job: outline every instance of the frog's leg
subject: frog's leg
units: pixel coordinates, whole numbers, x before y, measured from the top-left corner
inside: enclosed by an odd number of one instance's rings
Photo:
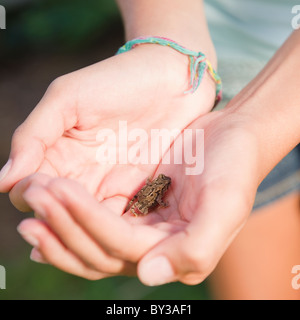
[[[144,208],[141,213],[144,215],[147,215],[149,212],[149,208]]]
[[[164,208],[169,206],[169,204],[166,200],[166,202],[163,201],[162,196],[163,195],[159,195],[156,200],[159,205],[159,207],[160,207]]]
[[[138,215],[135,210],[136,209],[136,205],[135,203],[132,207],[131,205],[130,211],[137,217],[138,217]]]
[[[126,213],[130,208],[131,208],[133,204],[136,200],[138,197],[137,193],[128,204],[125,210]]]

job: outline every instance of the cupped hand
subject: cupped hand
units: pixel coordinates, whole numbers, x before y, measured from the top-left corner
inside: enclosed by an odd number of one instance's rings
[[[53,177],[61,177],[70,178],[80,183],[100,201],[116,194],[125,194],[130,195],[138,188],[141,181],[155,172],[157,165],[114,165],[100,162],[97,153],[104,140],[99,139],[98,133],[108,128],[119,138],[119,121],[126,122],[127,130],[143,128],[148,134],[151,129],[176,129],[180,131],[198,116],[207,112],[213,107],[215,94],[215,84],[208,74],[195,94],[183,94],[189,88],[188,58],[172,49],[154,45],[141,45],[130,51],[113,57],[59,78],[52,83],[43,98],[26,120],[16,131],[13,137],[9,161],[0,174],[0,192],[9,192],[14,205],[23,212],[29,209],[21,194],[25,185],[15,184],[31,174],[40,173]],[[128,141],[128,148],[136,142]]]
[[[170,164],[159,165],[156,174],[163,173],[172,178],[172,183],[165,199],[171,204],[166,208],[159,208],[145,216],[135,217],[129,212],[122,214],[128,201],[127,192],[120,193],[117,185],[115,196],[99,202],[82,187],[74,181],[63,179],[51,179],[41,175],[27,178],[27,187],[24,197],[40,219],[30,219],[22,222],[19,229],[24,238],[34,246],[32,257],[37,261],[50,263],[63,270],[90,279],[100,279],[108,276],[122,274],[137,274],[141,281],[148,285],[157,285],[178,280],[187,284],[198,284],[210,274],[230,243],[245,223],[251,210],[259,180],[259,162],[257,137],[246,118],[227,108],[225,111],[214,112],[199,118],[185,129],[192,129],[194,134],[199,127],[204,130],[205,139],[204,146],[204,170],[202,174],[194,175],[186,175],[187,164],[175,164],[171,156]],[[195,152],[197,143],[194,138],[188,142]],[[131,181],[127,180],[125,185],[130,185]],[[170,154],[174,151],[174,144]]]

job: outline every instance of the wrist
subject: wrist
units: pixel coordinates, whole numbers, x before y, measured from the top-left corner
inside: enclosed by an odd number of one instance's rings
[[[300,64],[299,60],[300,48],[299,42],[300,38],[300,32],[295,31],[286,41],[269,62],[259,75],[229,103],[229,108],[243,117],[246,117],[248,125],[254,130],[259,137],[260,151],[262,155],[262,165],[267,167],[267,171],[271,169],[300,142],[300,136],[299,125],[300,121],[299,94],[300,79],[297,70],[299,70]]]
[[[205,78],[208,74],[215,84],[216,99],[219,100],[221,96],[221,88],[222,90],[221,80],[213,68],[211,63],[202,52],[196,52],[184,47],[172,40],[161,37],[139,37],[128,42],[118,50],[118,54],[127,52],[140,47],[144,47],[143,55],[151,54],[150,59],[155,63],[154,68],[160,64],[162,65],[156,71],[163,74],[166,81],[163,87],[173,86],[173,88],[177,88],[176,84],[178,84],[181,88],[184,84],[187,88],[180,90],[186,95],[195,93],[202,82],[207,82]],[[209,97],[210,86],[206,91],[207,97]],[[187,87],[187,83],[189,83],[189,87]],[[141,52],[142,50],[137,51]]]
[[[258,169],[259,182],[261,182],[274,167],[296,146],[299,141],[296,136],[294,127],[289,119],[288,111],[285,107],[278,110],[270,108],[277,102],[272,103],[272,97],[264,96],[264,94],[246,94],[242,91],[239,95],[232,100],[223,111],[234,117],[236,122],[255,138],[257,164],[259,164]],[[259,89],[263,91],[263,87]]]
[[[136,55],[137,59],[144,59],[149,66],[152,71],[153,76],[161,81],[161,84],[167,91],[169,88],[178,91],[182,89],[182,93],[188,88],[189,82],[189,59],[184,55],[170,48],[162,46],[155,44],[144,44],[134,47],[130,52]]]
[[[167,128],[183,129],[198,117],[210,111],[214,105],[216,94],[216,89],[214,81],[208,73],[206,72],[198,89],[193,93],[183,93],[190,88],[189,58],[182,54],[171,48],[154,44],[143,44],[135,47],[131,50],[112,57],[113,65],[126,66],[132,66],[126,71],[123,69],[128,75],[128,84],[137,82],[136,90],[138,100],[148,99],[140,105],[149,104],[147,111],[151,115],[151,118],[158,120]]]
[[[204,11],[204,6],[202,1],[196,0],[189,0],[185,1],[175,0],[171,0],[157,1],[153,3],[147,0],[126,0],[128,1],[117,0],[123,17],[125,30],[126,42],[142,36],[159,36],[174,40],[190,50],[203,52],[216,70],[217,64],[217,60],[215,50],[209,32]]]

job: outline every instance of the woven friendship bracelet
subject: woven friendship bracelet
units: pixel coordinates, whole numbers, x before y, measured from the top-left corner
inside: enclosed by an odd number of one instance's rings
[[[196,91],[200,84],[206,71],[208,72],[216,84],[216,102],[220,101],[222,97],[222,83],[221,79],[217,73],[213,68],[211,64],[203,53],[199,52],[192,51],[178,44],[172,40],[162,37],[139,37],[128,42],[119,49],[117,53],[118,54],[128,51],[140,44],[150,43],[162,45],[171,47],[179,52],[188,56],[190,61],[190,84],[191,88],[183,93],[192,93]]]

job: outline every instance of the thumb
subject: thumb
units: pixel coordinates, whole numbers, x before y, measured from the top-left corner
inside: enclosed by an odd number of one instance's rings
[[[64,97],[59,93],[63,90],[58,90],[59,85],[54,82],[47,91],[44,97],[24,122],[16,130],[13,136],[11,144],[11,150],[8,162],[2,169],[0,173],[0,192],[8,192],[19,181],[27,176],[36,172],[44,159],[45,153],[48,147],[54,144],[67,128],[65,126],[72,126],[70,122],[64,120],[72,118],[69,114],[66,114],[67,102]]]
[[[164,284],[170,282],[178,281],[190,285],[200,284],[213,270],[231,242],[243,226],[250,211],[249,206],[246,206],[242,198],[240,199],[229,197],[230,193],[224,192],[221,198],[216,202],[213,196],[214,192],[206,192],[206,196],[201,199],[201,203],[196,210],[193,218],[182,231],[176,233],[162,241],[149,251],[139,262],[137,271],[140,279],[144,284],[152,286]]]
[[[184,232],[180,232],[162,242],[145,255],[138,265],[138,276],[143,284],[153,286],[160,285],[171,282],[180,281],[186,284],[191,285],[197,284],[203,281],[209,273],[208,270],[212,269],[211,264],[211,254],[208,248],[195,248],[197,241],[193,241],[193,239]]]

